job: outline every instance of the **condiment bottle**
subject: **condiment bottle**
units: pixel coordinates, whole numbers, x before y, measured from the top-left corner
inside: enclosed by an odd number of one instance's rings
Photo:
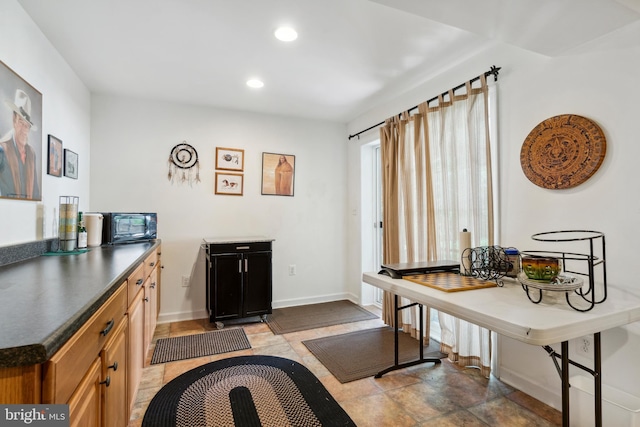
[[[80,249],[86,249],[87,247],[87,231],[85,227],[82,212],[79,213],[78,228],[78,234],[77,232],[78,238],[77,236],[78,240],[77,248]]]

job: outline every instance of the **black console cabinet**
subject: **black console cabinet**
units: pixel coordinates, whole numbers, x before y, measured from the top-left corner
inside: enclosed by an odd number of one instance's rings
[[[259,316],[264,320],[267,314],[272,313],[272,254],[271,241],[243,241],[218,243],[205,240],[208,256],[207,281],[207,308],[210,320],[220,328],[224,326],[224,321],[228,320]]]

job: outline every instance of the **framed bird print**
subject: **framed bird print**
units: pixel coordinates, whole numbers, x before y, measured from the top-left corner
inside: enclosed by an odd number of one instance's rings
[[[243,196],[243,174],[216,172],[215,175],[215,194],[220,195],[234,195]]]
[[[216,169],[223,170],[239,171],[243,171],[244,167],[244,150],[239,149],[216,147]]]

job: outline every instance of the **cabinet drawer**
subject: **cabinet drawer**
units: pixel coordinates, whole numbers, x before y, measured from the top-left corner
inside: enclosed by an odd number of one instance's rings
[[[156,266],[158,261],[158,257],[157,252],[154,251],[154,252],[147,257],[144,262],[144,277],[145,281],[146,279],[151,273]]]
[[[126,320],[125,316],[127,305],[127,287],[123,285],[105,303],[65,344],[62,348],[51,357],[43,366],[43,403],[65,404],[107,341],[118,328],[121,322]]]
[[[237,243],[209,244],[209,254],[236,253],[249,252],[260,251],[271,251],[271,242],[254,242],[242,243]]]
[[[140,264],[131,275],[127,278],[127,295],[128,293],[127,305],[130,305],[139,291],[143,288],[143,285],[146,277],[145,272],[144,264]]]

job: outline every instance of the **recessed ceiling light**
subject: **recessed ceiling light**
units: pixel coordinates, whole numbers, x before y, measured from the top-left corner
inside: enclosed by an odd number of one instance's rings
[[[246,82],[247,86],[248,86],[252,88],[261,88],[265,85],[264,84],[261,80],[255,79],[251,79]]]
[[[289,27],[279,27],[275,32],[275,37],[280,40],[283,41],[288,42],[297,39],[298,35],[296,31],[293,28]]]

